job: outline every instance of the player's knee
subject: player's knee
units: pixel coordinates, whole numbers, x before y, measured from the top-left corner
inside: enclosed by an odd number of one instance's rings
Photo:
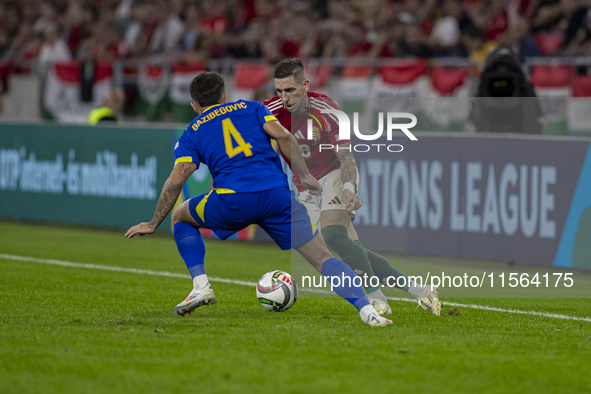
[[[182,221],[180,219],[180,214],[178,213],[178,209],[173,212],[171,219],[172,226],[174,227],[174,225]]]
[[[173,226],[177,223],[187,223],[186,216],[188,209],[185,205],[185,203],[183,203],[174,210],[171,218],[172,226]]]
[[[348,241],[350,241],[349,235],[346,227],[339,225],[329,225],[321,230],[323,237],[326,243],[330,248],[338,253],[341,248],[347,245]]]

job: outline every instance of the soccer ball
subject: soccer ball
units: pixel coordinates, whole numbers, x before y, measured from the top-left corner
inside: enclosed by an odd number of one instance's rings
[[[297,285],[294,279],[288,273],[278,270],[268,272],[262,276],[257,284],[256,291],[257,298],[262,306],[269,311],[275,311],[279,312],[287,310],[293,306],[297,298]]]

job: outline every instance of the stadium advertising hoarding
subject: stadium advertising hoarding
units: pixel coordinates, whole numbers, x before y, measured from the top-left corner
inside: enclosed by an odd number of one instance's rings
[[[123,228],[152,216],[162,186],[170,173],[173,161],[172,154],[173,132],[166,129],[48,125],[6,125],[1,125],[0,140],[0,217],[29,220],[71,223]],[[168,223],[160,227],[159,231],[169,231],[170,223],[168,218]]]
[[[332,158],[322,159],[323,151],[350,151],[354,157],[359,174],[357,185],[349,185],[358,195],[363,205],[357,212],[353,225],[368,248],[387,252],[502,261],[561,267],[591,268],[591,251],[584,240],[590,236],[591,197],[590,178],[589,139],[530,135],[541,132],[548,119],[537,99],[511,98],[479,98],[475,99],[396,97],[367,99],[373,109],[360,112],[336,110],[337,104],[328,98],[314,97],[306,114],[310,119],[293,117],[290,125],[311,171],[322,177],[321,184],[335,190],[334,197],[323,194],[321,200],[340,196],[341,170],[335,177],[335,183],[326,184],[328,174],[336,174]],[[426,115],[443,122],[434,107],[449,113],[460,111],[469,114],[465,126],[479,132],[422,132],[418,124]],[[331,201],[319,208],[323,212],[331,210]]]
[[[412,141],[401,133],[388,141],[353,139],[360,180],[359,193],[363,206],[357,213],[354,225],[366,247],[386,252],[496,260],[552,266],[591,268],[591,255],[584,240],[588,230],[590,189],[585,180],[591,178],[591,160],[587,159],[589,140],[579,139],[415,132],[418,140]],[[151,217],[159,193],[172,165],[172,143],[182,134],[181,130],[114,128],[74,126],[3,125],[0,137],[0,217],[120,227]],[[204,165],[188,181],[183,192],[185,198],[207,192],[212,179]],[[250,228],[233,237],[243,239],[269,240],[260,229]],[[382,143],[405,146],[401,153],[376,148]],[[165,223],[159,231],[168,231],[171,227]]]
[[[387,143],[398,143],[404,145],[404,151],[394,154],[379,152],[375,149],[355,155],[360,175],[359,195],[364,204],[357,214],[354,224],[363,242],[370,248],[397,253],[437,255],[462,258],[496,260],[540,265],[591,268],[591,255],[585,253],[584,233],[587,227],[587,206],[591,204],[590,196],[585,193],[586,173],[591,170],[588,155],[589,141],[533,137],[431,133],[419,133],[417,141],[410,142],[406,137],[395,137]]]

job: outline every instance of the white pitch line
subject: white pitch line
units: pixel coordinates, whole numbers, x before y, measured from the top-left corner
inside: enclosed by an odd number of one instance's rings
[[[174,273],[162,271],[156,271],[141,269],[81,263],[50,259],[43,259],[31,257],[5,254],[0,254],[0,259],[12,261],[18,261],[44,264],[76,268],[81,268],[120,272],[157,276],[190,279],[190,275],[186,274]],[[544,312],[516,310],[517,309],[506,309],[482,305],[472,304],[463,304],[444,301],[444,305],[473,309],[497,312],[528,315],[568,320],[591,322],[591,317],[580,317]],[[224,278],[209,277],[209,281],[247,286],[256,286],[256,282],[243,281]],[[392,297],[388,297],[389,300],[416,303],[416,300],[406,298]],[[303,291],[331,294],[331,292],[318,289],[299,289]]]

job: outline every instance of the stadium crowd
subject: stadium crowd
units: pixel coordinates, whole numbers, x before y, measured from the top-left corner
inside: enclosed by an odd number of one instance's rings
[[[158,53],[169,54],[189,60],[202,60],[230,57],[275,60],[287,57],[316,57],[331,58],[366,57],[371,58],[457,56],[482,61],[490,49],[497,45],[512,45],[525,57],[548,55],[589,55],[591,42],[589,5],[579,0],[315,0],[54,0],[40,2],[36,0],[5,0],[0,3],[0,62],[22,65],[36,58],[41,64],[64,59],[88,59],[103,60],[138,57]]]

